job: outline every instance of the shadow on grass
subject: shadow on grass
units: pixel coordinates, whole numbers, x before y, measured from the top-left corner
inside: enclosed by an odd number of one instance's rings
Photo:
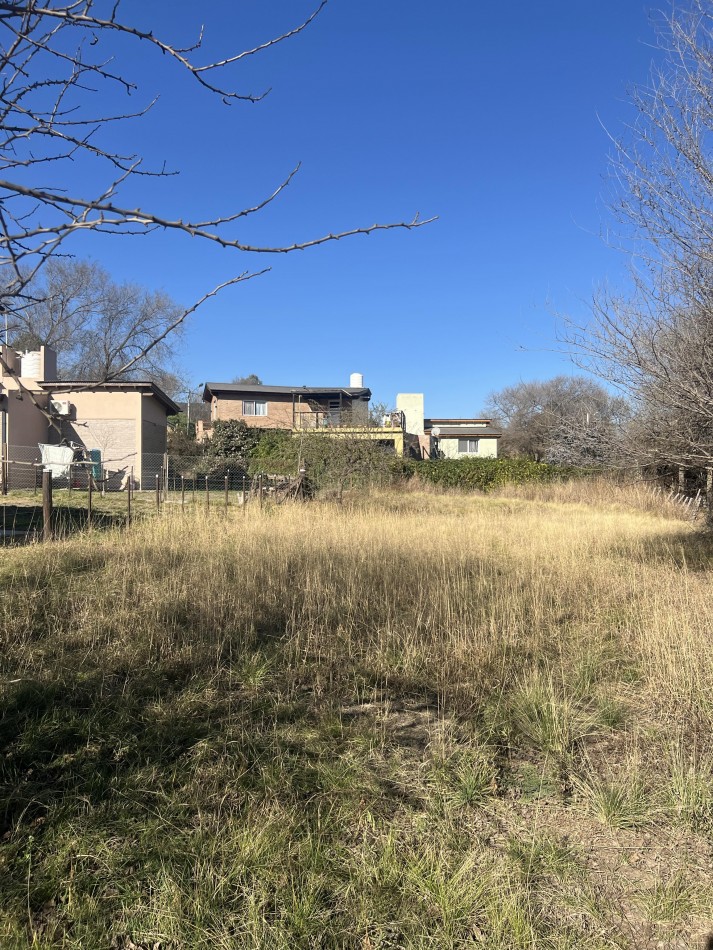
[[[43,538],[43,510],[41,505],[1,505],[0,510],[0,543],[15,543]],[[52,514],[52,528],[55,537],[59,539],[66,538],[88,527],[89,522],[87,510],[79,507],[55,507]],[[93,510],[90,527],[102,530],[126,525],[126,517],[124,513],[112,513]]]
[[[370,774],[361,755],[379,739],[370,733],[373,724],[340,717],[341,697],[326,698],[309,677],[295,677],[285,663],[283,631],[265,627],[255,636],[236,636],[228,651],[198,644],[190,659],[141,663],[104,647],[88,658],[63,646],[55,670],[9,683],[0,692],[0,846],[5,912],[19,933],[27,916],[50,946],[60,946],[69,933],[77,946],[107,946],[126,906],[142,902],[166,872],[190,875],[205,846],[218,850],[221,836],[241,833],[277,813],[303,848],[322,827],[323,814],[360,813],[366,809],[385,816],[421,805],[387,775]],[[340,819],[336,818],[329,834],[340,834]]]

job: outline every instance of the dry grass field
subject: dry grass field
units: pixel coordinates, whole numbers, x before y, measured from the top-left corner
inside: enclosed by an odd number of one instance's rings
[[[3,550],[0,562],[0,948],[229,950],[452,948],[702,948],[713,925],[713,542],[648,491],[580,483],[509,491],[480,497],[412,490],[356,496],[341,506],[324,503],[211,513],[170,509],[125,531],[95,531],[55,543]]]

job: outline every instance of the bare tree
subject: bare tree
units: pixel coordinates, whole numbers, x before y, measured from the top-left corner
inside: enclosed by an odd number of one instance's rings
[[[501,451],[504,455],[525,456],[535,460],[580,465],[601,464],[614,458],[620,439],[621,428],[628,417],[627,405],[624,400],[610,393],[594,380],[581,377],[559,376],[550,380],[522,382],[490,394],[483,412],[503,428]]]
[[[614,210],[618,218],[622,243],[632,256],[630,293],[614,293],[606,289],[595,295],[590,321],[584,325],[569,322],[564,337],[579,364],[614,384],[631,399],[637,411],[628,440],[631,462],[713,465],[713,7],[710,0],[687,0],[657,24],[662,60],[648,87],[633,92],[636,120],[614,147],[613,166],[617,188]]]
[[[424,223],[418,219],[353,228],[284,245],[249,245],[235,236],[235,225],[278,199],[300,167],[293,168],[275,188],[252,207],[231,210],[223,215],[188,220],[177,210],[173,217],[123,202],[122,196],[131,181],[142,175],[160,179],[175,170],[147,167],[141,156],[130,150],[116,151],[114,127],[125,125],[127,137],[131,122],[147,115],[156,99],[135,82],[131,52],[154,54],[158,64],[186,72],[205,92],[227,104],[258,101],[265,96],[239,93],[225,76],[242,61],[301,33],[327,5],[323,0],[305,21],[251,49],[230,53],[215,61],[201,61],[202,32],[191,46],[179,47],[161,36],[161,31],[140,29],[124,16],[119,0],[22,0],[0,3],[0,269],[10,277],[0,285],[0,306],[6,314],[14,315],[36,301],[31,291],[42,268],[55,256],[66,253],[73,237],[88,232],[116,235],[138,235],[157,230],[180,233],[240,253],[274,255],[312,247],[348,236],[392,228],[414,228]],[[125,360],[104,361],[106,377],[123,375],[141,361],[195,310],[222,289],[266,271],[236,268],[236,274],[181,311]],[[117,91],[132,95],[132,103],[144,96],[138,107],[114,113],[103,107]],[[75,188],[71,182],[98,180],[104,182],[93,191]]]
[[[50,260],[29,288],[31,301],[13,316],[10,339],[17,349],[49,346],[57,351],[60,378],[76,380],[103,380],[111,378],[135,378],[146,375],[166,381],[171,375],[172,352],[165,340],[154,347],[149,346],[183,311],[168,295],[128,283],[116,284],[98,263],[56,258]],[[131,367],[120,374],[119,369],[131,363]]]

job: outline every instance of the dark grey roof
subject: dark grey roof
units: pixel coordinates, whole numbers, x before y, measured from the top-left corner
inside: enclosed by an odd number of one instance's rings
[[[263,394],[267,395],[276,394],[282,395],[323,396],[343,394],[352,399],[371,398],[371,390],[367,388],[333,387],[278,386],[206,382],[203,396],[204,400],[209,401],[212,395],[223,393],[236,395],[242,393],[257,395]]]
[[[148,392],[158,400],[167,410],[167,415],[177,415],[180,411],[179,406],[159,387],[150,380],[117,380],[99,383],[83,380],[59,380],[57,381],[39,381],[38,385],[46,390],[59,392],[109,390],[135,390],[143,392]]]

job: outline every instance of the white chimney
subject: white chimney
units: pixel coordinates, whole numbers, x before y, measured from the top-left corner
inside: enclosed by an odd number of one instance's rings
[[[350,376],[350,388],[364,388],[364,378],[363,374],[359,373],[352,373]]]

